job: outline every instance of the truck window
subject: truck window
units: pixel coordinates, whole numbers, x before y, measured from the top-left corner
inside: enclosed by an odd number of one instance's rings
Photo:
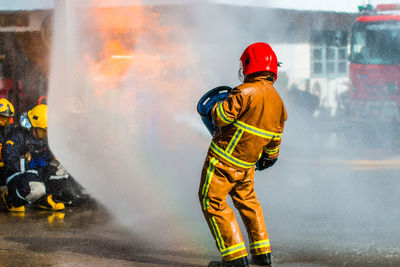
[[[363,64],[400,64],[400,23],[385,23],[364,23],[356,26],[353,32],[350,60],[354,63]]]

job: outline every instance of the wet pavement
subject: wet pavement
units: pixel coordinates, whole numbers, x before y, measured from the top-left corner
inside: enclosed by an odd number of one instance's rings
[[[79,207],[68,207],[65,212],[56,212],[37,210],[30,206],[25,214],[1,212],[0,217],[1,226],[0,231],[0,266],[206,266],[210,258],[205,248],[196,250],[188,248],[172,249],[163,249],[156,244],[149,243],[143,239],[137,237],[122,227],[112,222],[109,214],[99,205],[93,202]],[[273,266],[324,266],[320,264],[306,263],[311,259],[305,259],[304,263],[296,262],[283,262]]]
[[[273,266],[280,267],[302,266],[307,267],[336,266],[400,266],[400,239],[399,226],[400,210],[397,205],[400,201],[398,174],[400,167],[398,156],[382,157],[378,160],[365,157],[350,156],[334,160],[336,153],[314,159],[306,156],[301,159],[283,155],[276,168],[256,175],[256,190],[263,206],[273,250]],[[0,267],[5,266],[207,266],[208,261],[217,260],[219,256],[204,221],[199,217],[200,233],[205,237],[196,244],[157,242],[126,228],[115,222],[109,212],[101,205],[93,200],[78,207],[68,207],[65,212],[54,212],[38,210],[29,206],[25,215],[13,214],[0,210]],[[195,214],[200,214],[200,210],[196,210]]]
[[[173,249],[163,249],[156,244],[152,244],[140,238],[113,222],[109,214],[99,204],[93,203],[77,207],[68,207],[65,212],[56,212],[37,210],[32,207],[28,208],[26,214],[0,212],[0,227],[0,266],[206,266],[210,258],[206,248],[198,249],[183,248]],[[314,264],[282,263],[273,266],[324,266]]]
[[[109,214],[98,204],[92,203],[77,207],[70,207],[64,212],[56,212],[42,211],[30,208],[24,216],[4,212],[0,212],[0,235],[0,266],[206,266],[210,259],[208,248],[193,249],[187,248],[163,249],[156,244],[152,244],[138,237],[112,222]],[[274,248],[274,266],[286,267],[293,266],[315,267],[320,266],[397,266],[400,261],[399,255],[388,255],[384,257],[375,250],[375,254],[365,255],[356,251],[341,252],[335,251],[329,251],[323,248],[297,244],[285,244],[278,241]],[[214,259],[216,254],[212,252],[212,256]]]
[[[0,212],[0,219],[1,226],[0,231],[1,236],[0,243],[0,266],[203,266],[206,262],[206,257],[183,250],[179,251],[161,249],[155,244],[151,244],[129,232],[121,226],[114,223],[109,214],[99,204],[91,203],[78,207],[68,207],[65,212],[54,212],[37,210],[31,207],[27,211],[25,215]]]
[[[0,212],[1,233],[0,244],[0,266],[206,266],[209,260],[218,258],[213,247],[204,248],[174,247],[163,248],[158,244],[149,242],[145,239],[128,231],[114,222],[108,213],[99,205],[93,202],[79,207],[68,207],[65,212],[54,212],[37,210],[32,207],[28,209],[25,215]],[[283,240],[276,240],[273,249],[274,266],[281,267],[300,266],[309,267],[332,266],[400,266],[400,253],[391,253],[375,250],[369,254],[362,250],[352,249],[345,251],[338,248],[333,250],[311,242],[303,243],[297,241],[287,243]]]

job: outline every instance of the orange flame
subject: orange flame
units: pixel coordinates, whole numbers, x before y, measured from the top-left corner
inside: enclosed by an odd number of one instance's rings
[[[179,31],[176,27],[172,29],[161,24],[160,14],[154,11],[152,7],[139,6],[100,7],[94,8],[90,11],[90,21],[94,22],[94,30],[97,40],[95,45],[96,51],[89,51],[84,55],[89,66],[89,73],[95,84],[95,94],[100,102],[105,102],[112,98],[118,100],[118,109],[125,113],[132,115],[134,105],[139,105],[137,96],[150,95],[154,103],[158,104],[153,108],[158,125],[171,121],[171,117],[180,108],[190,103],[186,101],[187,95],[187,90],[193,88],[194,78],[188,79],[182,76],[187,65],[187,52],[185,46],[173,41],[170,30]],[[154,117],[147,118],[150,122]],[[127,81],[129,86],[123,83]]]
[[[137,8],[112,8],[93,8],[91,11],[91,19],[94,23],[94,32],[99,35],[97,42],[101,44],[100,51],[91,56],[85,54],[90,67],[90,75],[96,83],[96,94],[102,94],[105,88],[110,89],[115,89],[127,72],[131,64],[133,56],[133,51],[135,43],[133,39],[139,29],[131,25],[138,25],[131,22],[132,13],[137,13]]]
[[[96,83],[95,91],[97,95],[102,95],[111,89],[117,89],[121,82],[129,76],[133,75],[140,77],[141,87],[158,88],[159,91],[170,94],[170,89],[177,90],[176,86],[173,85],[174,81],[169,81],[165,76],[169,72],[177,71],[184,66],[184,48],[169,40],[169,29],[161,25],[159,19],[160,14],[152,10],[151,7],[137,6],[101,7],[91,9],[90,20],[94,22],[94,31],[98,36],[100,47],[97,52],[93,51],[88,52],[85,56],[89,65],[89,74]],[[182,77],[180,83],[184,83]],[[159,79],[161,77],[165,79]]]

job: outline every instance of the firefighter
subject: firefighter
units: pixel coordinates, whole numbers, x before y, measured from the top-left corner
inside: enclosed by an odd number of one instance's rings
[[[36,106],[28,112],[26,116],[21,116],[21,126],[14,129],[7,137],[2,149],[2,156],[8,177],[6,178],[7,191],[3,192],[2,197],[4,203],[9,212],[24,212],[26,203],[35,203],[39,208],[51,210],[64,210],[66,206],[62,203],[58,203],[53,200],[53,196],[46,191],[45,179],[47,174],[45,170],[48,165],[48,158],[46,158],[46,154],[34,152],[37,147],[45,147],[45,142],[47,135],[47,106],[42,104]]]
[[[278,62],[275,54],[268,43],[253,43],[245,49],[240,59],[241,63],[241,73],[244,80],[242,84],[232,89],[227,98],[215,104],[211,110],[211,117],[214,124],[218,127],[214,134],[202,171],[199,192],[199,200],[205,217],[222,257],[222,261],[212,261],[208,266],[248,266],[247,252],[241,232],[233,210],[226,204],[226,196],[230,195],[236,208],[241,216],[248,233],[250,250],[253,264],[267,266],[271,264],[271,250],[262,210],[254,189],[255,162],[259,171],[272,166],[278,158],[281,137],[287,116],[283,102],[273,85],[277,77]]]
[[[6,136],[11,132],[14,127],[12,123],[13,118],[14,114],[14,106],[5,98],[1,98],[0,101],[0,186],[4,186],[6,181],[7,175],[4,167],[4,163],[2,159],[1,158],[1,150],[3,145],[5,141]]]

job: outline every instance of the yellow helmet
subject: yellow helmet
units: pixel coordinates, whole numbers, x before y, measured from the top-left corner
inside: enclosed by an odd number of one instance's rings
[[[0,101],[0,115],[8,117],[13,117],[14,115],[14,106],[5,98],[1,98]]]
[[[28,112],[28,117],[33,127],[38,128],[47,129],[47,115],[48,109],[47,105],[43,104],[41,104],[36,106]]]

